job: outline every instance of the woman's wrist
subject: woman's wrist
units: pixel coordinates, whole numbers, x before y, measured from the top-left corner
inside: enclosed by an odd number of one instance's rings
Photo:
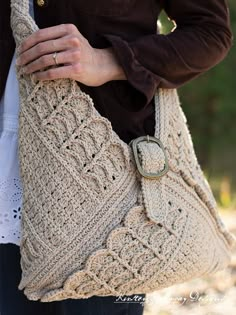
[[[103,49],[95,49],[99,66],[101,71],[99,75],[102,75],[105,82],[107,82],[115,80],[127,80],[127,78],[122,67],[119,62],[116,56],[115,55],[113,48],[107,48]]]

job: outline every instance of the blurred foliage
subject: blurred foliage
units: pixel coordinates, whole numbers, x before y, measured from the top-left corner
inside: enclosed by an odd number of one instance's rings
[[[220,63],[206,73],[191,81],[179,89],[179,93],[183,109],[187,117],[190,130],[199,162],[204,170],[213,190],[218,202],[224,207],[236,207],[236,79],[234,76],[236,72],[236,48],[234,44],[226,58]],[[228,0],[230,11],[232,31],[236,37],[236,0]],[[167,33],[173,28],[173,24],[167,19],[163,12],[160,17],[163,33]]]

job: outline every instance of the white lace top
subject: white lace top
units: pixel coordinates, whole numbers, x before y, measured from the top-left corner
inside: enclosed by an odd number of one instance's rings
[[[18,151],[17,147],[18,143],[18,123],[19,101],[18,83],[16,78],[15,69],[15,54],[14,54],[10,68],[3,97],[0,102],[0,243],[12,243],[19,245],[21,236],[20,229],[22,194],[22,188],[19,173]],[[30,13],[33,17],[33,0],[30,0]]]
[[[19,174],[17,151],[18,129],[18,112],[19,108],[18,93],[18,83],[16,79],[14,66],[15,62],[15,55],[14,55],[10,69],[4,94],[1,100],[0,109],[0,243],[13,243],[18,244],[20,237],[21,202],[22,194],[22,189]]]

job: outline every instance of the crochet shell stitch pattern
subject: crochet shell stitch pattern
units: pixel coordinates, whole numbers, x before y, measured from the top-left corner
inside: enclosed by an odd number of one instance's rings
[[[88,298],[92,296],[127,295],[151,292],[226,268],[231,258],[231,250],[235,243],[235,236],[227,230],[219,215],[214,197],[198,163],[184,113],[181,108],[176,90],[159,89],[155,94],[156,114],[155,137],[162,141],[169,164],[169,171],[163,176],[157,179],[147,179],[138,173],[131,147],[122,141],[112,129],[110,121],[98,113],[90,96],[82,92],[77,82],[68,79],[34,82],[31,76],[23,73],[21,66],[16,66],[20,95],[19,130],[19,153],[20,171],[23,189],[22,218],[22,236],[20,246],[22,275],[18,288],[24,292],[28,299],[46,302],[67,299]],[[30,15],[28,0],[11,0],[11,23],[16,45],[16,51],[23,40],[39,29]],[[161,171],[165,166],[165,154],[159,145],[145,141],[137,145],[142,167],[147,173]]]

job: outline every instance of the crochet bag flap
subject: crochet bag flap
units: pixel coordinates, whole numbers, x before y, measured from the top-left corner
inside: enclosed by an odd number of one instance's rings
[[[23,189],[22,218],[22,234],[20,246],[22,275],[19,287],[30,300],[39,300],[46,302],[71,298],[87,298],[92,296],[127,295],[150,292],[224,269],[230,263],[232,247],[235,243],[235,237],[225,227],[217,211],[217,206],[209,186],[197,161],[184,115],[181,109],[176,90],[159,89],[155,94],[156,114],[155,137],[138,138],[129,145],[123,142],[113,130],[109,121],[98,113],[90,96],[82,92],[76,81],[66,79],[34,82],[30,75],[24,74],[21,66],[16,67],[20,93],[19,134],[19,152],[20,172]],[[12,0],[12,10],[11,21],[18,54],[18,48],[23,39],[39,29],[29,14],[28,0]]]

